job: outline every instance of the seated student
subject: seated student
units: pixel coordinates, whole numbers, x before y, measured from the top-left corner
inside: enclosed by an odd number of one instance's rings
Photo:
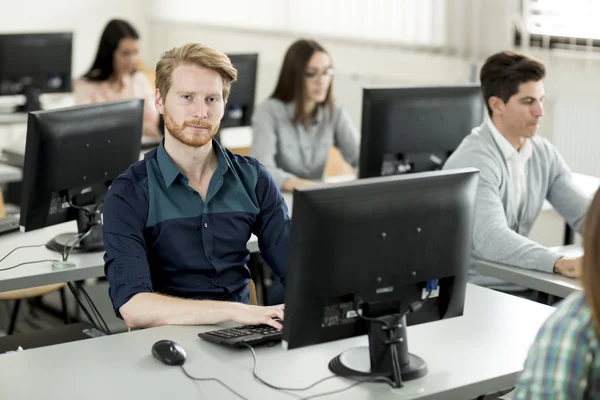
[[[473,258],[488,260],[513,266],[576,277],[580,274],[579,261],[559,254],[527,238],[533,224],[540,212],[545,198],[576,231],[580,231],[585,212],[590,200],[573,183],[570,170],[556,148],[546,138],[536,135],[543,110],[545,67],[540,62],[521,54],[505,51],[490,56],[482,67],[480,76],[482,91],[489,115],[481,126],[474,128],[444,165],[444,169],[474,167],[480,170],[473,238]],[[525,296],[530,294],[522,288],[494,278],[479,276],[472,267],[469,272],[470,282]]]
[[[85,104],[134,98],[141,98],[145,100],[143,130],[144,140],[150,140],[159,141],[161,137],[158,128],[159,115],[154,105],[154,91],[153,86],[142,71],[138,71],[138,46],[139,36],[135,28],[125,21],[116,19],[109,21],[102,34],[96,57],[89,71],[74,84],[74,92],[77,104]]]
[[[264,164],[273,177],[279,188],[286,191],[292,191],[296,187],[312,184],[311,180],[321,180],[331,145],[339,148],[346,162],[355,167],[358,161],[358,133],[347,112],[339,105],[334,103],[332,93],[332,81],[334,73],[331,58],[321,45],[312,40],[301,39],[293,43],[286,53],[275,90],[269,99],[257,108],[252,119],[253,139],[251,154]]]
[[[542,326],[529,351],[528,357],[515,389],[513,399],[560,399],[571,400],[600,398],[600,246],[600,190],[594,198],[585,221],[584,236],[584,254],[582,264],[582,275],[581,280],[584,290],[575,292],[566,298]]]
[[[279,329],[281,325],[275,318],[283,319],[283,306],[261,307],[248,305],[250,273],[246,264],[250,256],[246,245],[252,233],[256,234],[262,256],[280,279],[284,280],[285,275],[291,225],[286,204],[268,171],[255,159],[232,154],[213,140],[223,116],[231,85],[237,78],[237,72],[226,55],[202,44],[192,43],[168,51],[161,57],[156,68],[157,86],[155,104],[165,121],[165,137],[157,149],[151,151],[114,181],[105,199],[103,217],[105,273],[110,285],[109,294],[116,313],[133,329],[167,324],[180,325],[213,324],[230,320],[242,324],[268,324]]]

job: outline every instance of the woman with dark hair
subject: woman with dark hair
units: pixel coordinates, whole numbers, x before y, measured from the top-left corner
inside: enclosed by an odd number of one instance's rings
[[[582,270],[581,281],[584,290],[573,293],[562,302],[541,328],[531,348],[522,373],[514,391],[513,400],[528,399],[563,399],[568,400],[600,398],[600,191],[598,191],[587,213],[583,231],[584,253],[582,260]]]
[[[126,21],[115,19],[108,22],[102,34],[96,56],[91,68],[82,78],[75,83],[74,90],[77,104],[85,104],[124,99],[141,98],[145,99],[143,133],[147,139],[159,139],[158,128],[159,115],[154,105],[155,96],[153,87],[143,72],[136,70],[139,64],[138,55],[138,47],[139,35],[133,26]]]
[[[275,90],[269,99],[257,108],[253,117],[253,140],[251,152],[270,172],[279,188],[286,191],[291,191],[296,187],[307,185],[322,178],[331,145],[338,147],[346,161],[354,167],[358,161],[358,133],[347,112],[332,100],[332,83],[334,72],[330,56],[320,44],[313,40],[302,39],[293,43],[286,53]]]

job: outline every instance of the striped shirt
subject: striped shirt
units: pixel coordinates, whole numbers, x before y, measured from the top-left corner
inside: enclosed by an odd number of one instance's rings
[[[246,263],[250,259],[246,244],[253,232],[257,236],[261,255],[277,276],[284,281],[287,261],[291,224],[286,204],[271,176],[257,160],[233,154],[213,141],[218,166],[210,181],[205,201],[189,184],[187,177],[179,171],[161,143],[158,148],[147,153],[144,159],[133,165],[113,182],[104,202],[103,219],[105,273],[110,285],[109,293],[116,315],[120,317],[119,308],[138,292],[154,292],[184,298],[235,301],[248,303],[248,285],[250,273]]]
[[[567,297],[543,325],[529,351],[525,366],[514,391],[514,400],[529,399],[568,400],[596,398],[600,398],[600,357],[598,357],[598,338],[591,315],[591,309],[584,296],[583,292],[576,292]]]

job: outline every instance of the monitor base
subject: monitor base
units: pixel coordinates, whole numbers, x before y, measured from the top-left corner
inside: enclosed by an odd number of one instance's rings
[[[66,247],[70,248],[77,242],[77,238],[76,233],[72,232],[73,233],[68,233],[60,234],[55,237],[46,243],[46,247],[51,250],[58,252],[62,254],[65,250]],[[71,252],[92,252],[101,251],[104,249],[103,242],[88,242],[84,244],[83,241],[76,245],[72,248]]]
[[[384,376],[393,380],[393,370],[388,373],[371,373],[371,365],[369,347],[365,346],[363,347],[357,347],[348,349],[330,361],[329,368],[333,373],[343,377],[360,379],[381,377]],[[409,354],[409,363],[405,365],[401,366],[401,373],[402,381],[407,381],[419,378],[425,376],[428,371],[426,362],[421,358],[413,354]]]

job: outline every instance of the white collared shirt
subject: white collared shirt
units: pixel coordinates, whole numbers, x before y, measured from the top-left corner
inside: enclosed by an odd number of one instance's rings
[[[508,169],[513,188],[514,195],[513,199],[518,205],[518,215],[521,216],[524,207],[526,203],[527,191],[526,164],[529,159],[532,155],[532,148],[528,139],[525,139],[521,148],[518,152],[511,144],[499,131],[495,126],[489,117],[487,120],[488,126],[492,133],[494,138],[500,149],[507,164]]]

